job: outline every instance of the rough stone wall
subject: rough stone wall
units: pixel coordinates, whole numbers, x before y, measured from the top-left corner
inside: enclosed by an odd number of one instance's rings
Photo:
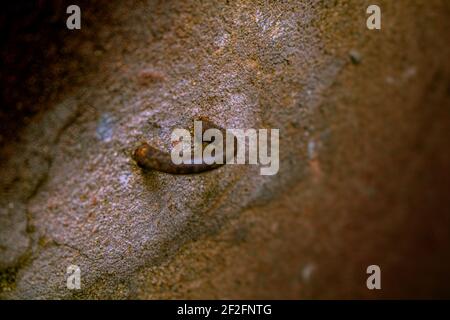
[[[365,10],[371,1],[310,1],[131,1],[127,5],[109,4],[104,6],[101,20],[90,16],[74,44],[67,35],[63,44],[78,54],[69,70],[82,70],[76,81],[42,103],[41,111],[2,149],[0,215],[0,297],[5,298],[346,298],[448,296],[449,245],[449,153],[446,147],[449,136],[449,6],[447,1],[379,1],[383,11],[383,30],[372,32],[365,27]],[[156,172],[142,172],[131,158],[131,152],[143,140],[167,150],[171,129],[188,126],[200,115],[228,128],[280,128],[280,170],[278,175],[263,177],[256,166],[224,166],[211,172],[189,176],[174,176]],[[366,266],[379,263],[383,270],[383,291],[377,294],[365,288]],[[67,291],[65,273],[69,264],[79,265],[82,271],[82,291]]]

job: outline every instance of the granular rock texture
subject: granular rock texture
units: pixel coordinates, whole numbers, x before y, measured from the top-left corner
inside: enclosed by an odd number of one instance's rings
[[[449,297],[448,277],[450,240],[449,226],[450,154],[448,150],[450,85],[449,6],[447,1],[379,1],[383,14],[382,31],[367,30],[365,10],[371,1],[238,1],[136,1],[104,4],[101,9],[87,11],[81,30],[65,34],[61,51],[73,53],[75,58],[51,68],[70,70],[73,80],[44,99],[34,101],[37,110],[12,139],[2,143],[0,181],[0,297],[6,298],[336,298]],[[131,158],[132,151],[143,141],[168,151],[171,131],[176,127],[189,127],[196,117],[205,117],[225,128],[280,128],[280,172],[273,176],[261,176],[256,165],[228,165],[197,175],[176,175],[142,171]],[[383,273],[382,291],[374,292],[366,289],[366,267],[372,264],[380,265]],[[72,264],[81,267],[82,290],[66,289],[66,268]]]

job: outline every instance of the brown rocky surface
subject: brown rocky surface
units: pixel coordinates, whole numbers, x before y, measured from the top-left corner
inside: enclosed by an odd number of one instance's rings
[[[365,11],[371,1],[344,0],[272,1],[238,1],[131,1],[126,5],[110,2],[84,11],[81,31],[61,31],[64,41],[49,46],[56,52],[39,79],[22,88],[23,94],[6,98],[12,107],[18,100],[28,119],[11,132],[2,132],[0,188],[0,298],[366,298],[449,297],[448,272],[450,265],[449,201],[450,181],[449,122],[450,76],[449,53],[450,7],[447,0],[417,1],[378,1],[383,13],[382,31],[368,31]],[[132,150],[143,140],[167,149],[172,128],[189,126],[197,116],[207,117],[225,128],[280,128],[280,172],[274,176],[261,176],[256,166],[225,166],[210,172],[189,176],[175,176],[157,172],[142,172],[131,159]],[[382,268],[382,291],[366,290],[366,267],[374,263]],[[73,292],[66,288],[66,268],[73,263],[82,268],[82,290]],[[38,82],[44,93],[31,90]]]

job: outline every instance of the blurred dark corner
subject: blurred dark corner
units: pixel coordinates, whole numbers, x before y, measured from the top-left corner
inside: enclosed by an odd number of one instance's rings
[[[31,117],[36,114],[46,101],[61,93],[60,89],[68,87],[67,84],[76,84],[79,74],[88,66],[81,60],[85,59],[76,51],[80,42],[89,35],[81,29],[76,32],[66,29],[67,14],[65,9],[73,2],[64,0],[38,0],[34,1],[20,0],[3,2],[0,17],[0,52],[1,56],[0,63],[0,148],[8,141],[16,139],[21,128],[29,122]],[[77,1],[78,5],[83,6],[82,16],[84,25],[93,24],[97,19],[101,2]]]

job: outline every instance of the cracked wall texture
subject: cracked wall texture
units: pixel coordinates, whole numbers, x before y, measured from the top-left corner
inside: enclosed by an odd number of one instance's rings
[[[445,1],[379,1],[383,11],[383,31],[367,31],[365,10],[371,1],[131,1],[126,6],[110,3],[88,12],[78,35],[68,32],[55,50],[72,58],[53,64],[46,70],[57,74],[40,79],[51,91],[40,100],[22,98],[37,110],[2,146],[0,216],[0,297],[6,298],[251,298],[448,297],[449,236],[449,153],[446,147],[449,136],[449,4]],[[156,172],[142,172],[131,158],[131,151],[144,139],[166,150],[172,128],[189,127],[197,116],[207,117],[225,128],[280,128],[280,172],[274,176],[260,176],[256,166],[224,166],[211,172],[189,176],[174,176]],[[379,263],[383,271],[383,292],[374,293],[365,289],[366,266]],[[71,291],[66,288],[66,267],[74,263],[82,269],[82,291]],[[362,58],[357,64],[350,56],[356,53]],[[63,85],[51,87],[61,77]]]

